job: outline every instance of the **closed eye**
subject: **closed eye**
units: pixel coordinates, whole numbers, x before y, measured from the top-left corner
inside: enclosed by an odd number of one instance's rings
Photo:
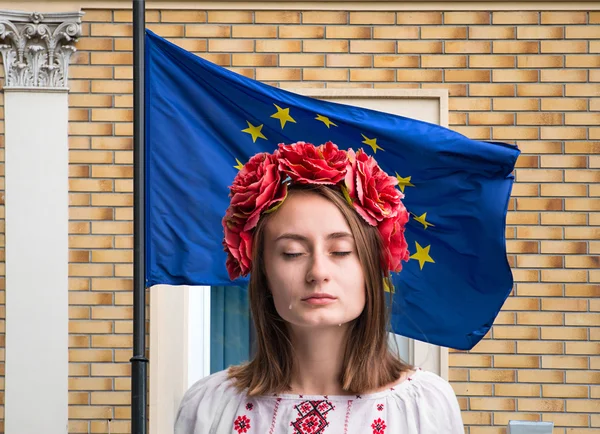
[[[351,254],[353,252],[349,251],[344,251],[346,252],[333,252],[333,255],[338,256],[347,256]]]

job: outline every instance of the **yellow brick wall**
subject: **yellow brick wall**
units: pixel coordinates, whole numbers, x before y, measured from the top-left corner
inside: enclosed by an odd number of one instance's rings
[[[147,27],[204,58],[252,78],[283,87],[340,87],[449,89],[450,127],[473,138],[517,143],[522,150],[508,216],[507,244],[516,284],[490,335],[471,351],[450,353],[450,379],[458,396],[468,434],[501,434],[510,419],[555,421],[555,434],[600,433],[600,260],[600,12],[582,11],[412,12],[148,10]],[[129,360],[132,346],[132,67],[131,11],[120,10],[86,10],[81,40],[70,70],[70,385],[69,433],[108,433],[121,433],[130,432]],[[0,317],[4,318],[4,279],[0,280]],[[4,346],[4,321],[0,322],[0,346]]]

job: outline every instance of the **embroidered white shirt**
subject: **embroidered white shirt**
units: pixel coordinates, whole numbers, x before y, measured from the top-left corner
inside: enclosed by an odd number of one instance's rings
[[[376,393],[352,396],[282,394],[248,398],[245,393],[239,393],[227,376],[227,371],[221,371],[200,380],[187,391],[180,405],[175,426],[175,434],[372,434],[465,434],[457,398],[449,383],[436,374],[419,369],[407,379],[394,387]]]

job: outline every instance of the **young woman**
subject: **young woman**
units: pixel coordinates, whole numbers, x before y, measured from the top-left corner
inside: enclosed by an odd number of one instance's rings
[[[251,159],[238,174],[231,188],[231,204],[224,219],[225,249],[228,253],[227,268],[232,279],[250,273],[249,292],[250,306],[257,334],[256,356],[249,363],[233,367],[200,380],[188,390],[180,406],[175,428],[176,434],[246,433],[274,434],[399,434],[436,433],[462,434],[464,430],[456,397],[450,385],[437,375],[414,368],[401,361],[388,346],[388,316],[384,290],[390,287],[389,272],[401,270],[401,261],[409,259],[403,230],[408,218],[396,180],[382,171],[373,158],[360,151],[343,151],[331,142],[320,146],[299,142],[293,145],[281,146],[272,154],[259,154]]]

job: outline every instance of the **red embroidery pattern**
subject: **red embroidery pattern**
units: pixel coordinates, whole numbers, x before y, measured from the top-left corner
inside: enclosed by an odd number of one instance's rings
[[[269,432],[269,434],[274,434],[275,427],[278,409],[279,406],[281,401],[281,400],[280,396],[276,401],[273,414],[271,426]]]
[[[246,404],[246,408],[248,411],[252,411],[253,409],[253,405],[252,403],[248,403]]]
[[[377,405],[377,409],[378,411],[382,411],[384,407],[384,404],[380,404],[382,403],[378,404]]]
[[[348,404],[345,418],[344,427],[344,434],[346,434],[348,433],[349,421],[350,414],[353,403],[353,400],[348,400]]]
[[[294,427],[294,434],[322,434],[329,423],[326,419],[327,413],[335,408],[331,402],[327,401],[306,401],[295,406],[298,413],[298,418],[289,424]]]
[[[386,426],[384,421],[380,418],[379,418],[375,420],[371,426],[373,429],[373,434],[384,434],[384,432],[387,426]]]
[[[234,422],[234,429],[239,433],[247,433],[248,431],[251,427],[250,423],[250,419],[245,415],[241,415],[243,416],[238,416],[236,420]]]

